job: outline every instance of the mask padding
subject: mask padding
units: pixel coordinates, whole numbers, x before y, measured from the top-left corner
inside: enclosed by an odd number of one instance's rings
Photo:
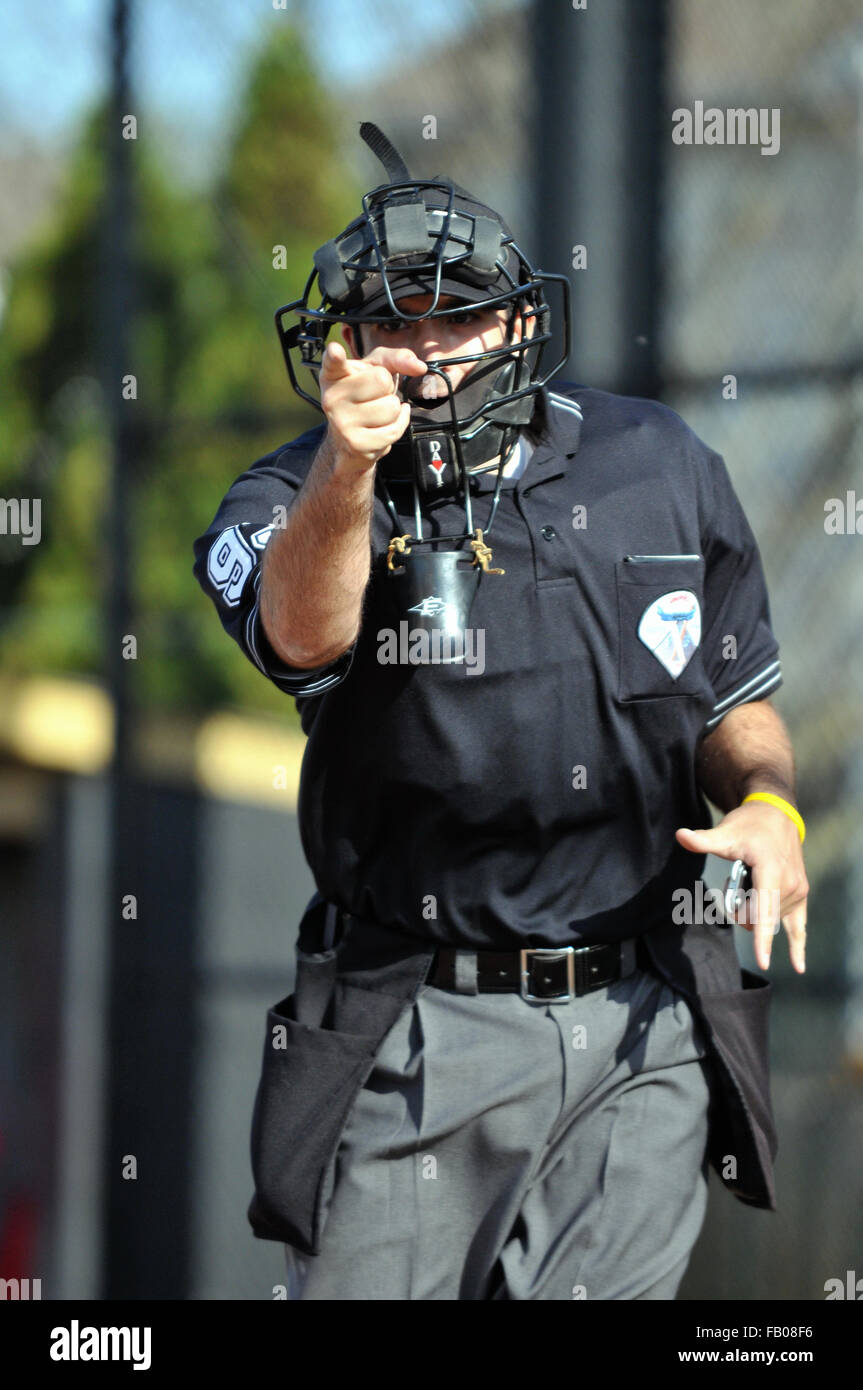
[[[321,292],[332,301],[338,301],[349,295],[350,287],[335,240],[330,240],[314,252],[313,262],[318,274]]]
[[[420,201],[385,207],[384,213],[384,230],[386,246],[386,255],[388,261],[394,257],[426,253],[428,249],[428,234],[425,204]]]
[[[478,215],[474,220],[474,231],[473,248],[467,264],[478,271],[487,272],[494,270],[499,253],[501,241],[501,228],[493,219]]]

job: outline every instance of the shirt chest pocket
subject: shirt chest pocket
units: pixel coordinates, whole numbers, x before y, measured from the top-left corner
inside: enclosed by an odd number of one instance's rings
[[[708,684],[702,661],[702,646],[704,561],[702,555],[628,555],[615,565],[619,629],[618,698],[622,702],[703,695]]]

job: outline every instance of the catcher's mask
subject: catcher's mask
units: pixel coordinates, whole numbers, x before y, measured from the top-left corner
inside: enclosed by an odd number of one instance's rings
[[[505,340],[499,347],[428,362],[427,371],[444,382],[445,393],[432,402],[415,397],[403,382],[401,395],[411,401],[411,420],[403,436],[377,464],[377,476],[397,533],[403,528],[388,484],[409,488],[416,535],[395,535],[388,552],[389,573],[404,580],[418,545],[433,547],[422,557],[423,586],[435,572],[450,595],[445,606],[452,620],[457,590],[464,596],[457,606],[465,618],[481,571],[503,573],[489,568],[491,553],[485,541],[497,509],[505,465],[523,427],[532,421],[538,391],[561,369],[569,353],[569,284],[564,276],[534,271],[500,216],[443,175],[426,182],[412,179],[402,158],[375,124],[364,122],[359,133],[381,161],[390,181],[363,196],[363,213],[338,236],[318,249],[302,298],[276,310],[275,320],[292,388],[320,410],[319,376],[326,340],[334,324],[351,324],[360,350],[363,325],[396,319],[408,323],[457,313],[451,301],[439,308],[441,295],[459,298],[463,305],[507,310]],[[475,528],[468,479],[469,471],[498,457],[497,472],[489,515],[482,530]],[[457,535],[424,535],[429,503],[448,495],[462,499],[466,528]],[[551,337],[546,287],[553,282],[561,287],[564,339],[562,356],[543,374],[539,372],[545,348]],[[428,307],[413,315],[401,309],[398,300],[421,294],[432,298]],[[473,363],[464,381],[454,389],[444,367]],[[300,367],[309,369],[315,391],[305,390],[297,375]],[[436,549],[456,542],[457,552]],[[414,590],[413,578],[399,587]],[[520,319],[520,340],[512,339]],[[473,561],[461,543],[468,541]]]

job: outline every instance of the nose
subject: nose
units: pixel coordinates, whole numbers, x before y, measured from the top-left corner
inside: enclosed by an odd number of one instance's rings
[[[432,361],[437,357],[444,356],[441,321],[432,319],[422,319],[410,325],[411,337],[410,346],[423,361]]]

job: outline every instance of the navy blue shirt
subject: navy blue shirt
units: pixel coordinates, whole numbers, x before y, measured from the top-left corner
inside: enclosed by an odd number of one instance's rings
[[[324,432],[323,425],[257,461],[233,483],[206,532],[195,541],[195,574],[228,632],[261,671],[297,703],[308,740],[301,773],[299,821],[304,850],[320,893],[345,910],[429,942],[497,949],[616,940],[670,920],[675,889],[693,885],[705,862],[676,845],[674,829],[712,823],[693,771],[696,745],[733,707],[773,692],[782,681],[759,550],[722,461],[672,410],[656,402],[569,385],[538,396],[535,448],[521,477],[506,482],[488,540],[504,575],[482,574],[471,612],[475,662],[418,664],[381,659],[399,625],[385,554],[395,528],[377,482],[371,540],[371,573],[358,641],[334,663],[315,672],[294,670],[276,657],[262,630],[258,605],[261,555],[279,519],[298,493]],[[463,507],[452,497],[440,497],[430,510],[438,534],[463,531]],[[495,478],[480,474],[471,479],[474,525],[485,526]],[[391,490],[406,532],[415,531],[410,500],[395,484]]]

